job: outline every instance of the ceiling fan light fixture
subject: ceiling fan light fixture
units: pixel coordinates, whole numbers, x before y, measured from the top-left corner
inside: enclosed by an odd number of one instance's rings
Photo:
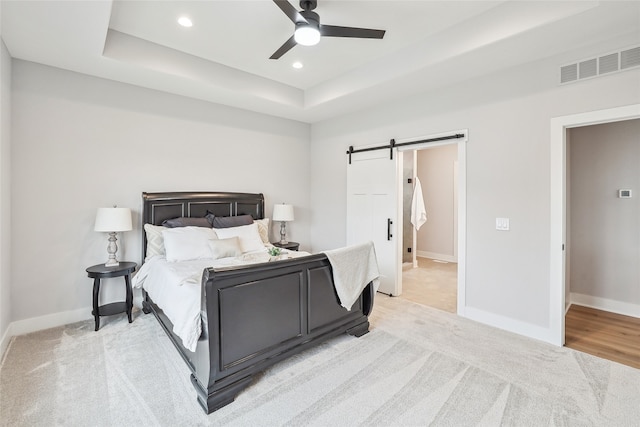
[[[318,44],[320,40],[320,33],[318,29],[310,25],[298,25],[295,31],[294,36],[296,43],[301,45],[308,46],[312,46]]]
[[[336,37],[362,38],[367,39],[383,39],[385,30],[327,25],[321,25],[320,17],[317,13],[313,11],[317,6],[319,0],[300,0],[300,6],[302,10],[298,11],[288,0],[272,0],[275,4],[289,19],[295,26],[294,35],[290,37],[271,55],[269,59],[279,59],[290,50],[297,45],[311,46],[319,43],[321,36]]]

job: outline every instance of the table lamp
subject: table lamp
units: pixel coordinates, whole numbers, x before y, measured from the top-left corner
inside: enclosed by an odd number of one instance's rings
[[[117,248],[116,239],[116,233],[119,232],[132,230],[131,212],[129,208],[119,208],[114,206],[113,208],[99,208],[97,212],[94,230],[100,232],[108,232],[109,236],[107,249],[108,255],[108,259],[104,266],[110,267],[120,265],[116,258]]]
[[[281,237],[280,244],[287,244],[288,242],[286,239],[286,222],[294,220],[294,213],[293,206],[289,204],[275,204],[273,211],[273,221],[281,221],[281,226],[280,233]]]

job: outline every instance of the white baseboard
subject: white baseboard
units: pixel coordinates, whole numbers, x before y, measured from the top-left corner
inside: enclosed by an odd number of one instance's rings
[[[640,318],[640,305],[610,299],[575,293],[570,293],[571,304],[579,305],[628,316]]]
[[[554,334],[549,328],[545,328],[515,319],[506,317],[467,306],[464,309],[464,315],[458,314],[469,319],[491,326],[521,335],[555,345],[558,345],[554,338]]]
[[[428,258],[433,259],[445,261],[455,263],[457,263],[457,257],[456,257],[452,255],[445,254],[441,254],[425,251],[417,251],[416,253],[418,257]]]
[[[90,319],[93,317],[91,314],[93,308],[89,307],[79,309],[26,319],[12,322],[9,327],[12,336],[20,335],[51,328]]]
[[[12,324],[8,324],[10,325],[6,328],[5,332],[0,341],[0,365],[1,367],[3,360],[4,362],[4,356],[7,349],[13,336],[12,331]]]

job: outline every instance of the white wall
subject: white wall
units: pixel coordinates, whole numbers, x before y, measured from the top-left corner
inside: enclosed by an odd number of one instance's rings
[[[421,182],[428,221],[417,231],[417,255],[452,262],[457,262],[455,251],[457,215],[454,198],[456,182],[454,178],[455,164],[458,156],[457,149],[457,144],[450,144],[417,151],[417,174]]]
[[[0,37],[0,358],[1,358],[10,338],[9,327],[11,319],[11,262],[10,247],[11,237],[10,206],[11,198],[10,187],[11,173],[10,156],[11,120],[11,58],[5,45]],[[0,16],[2,7],[0,3]]]
[[[640,189],[640,119],[574,128],[570,130],[570,181],[571,185],[570,208],[570,245],[572,249],[570,255],[570,287],[573,301],[605,309],[609,306],[635,306],[635,310],[622,313],[640,316],[640,202],[638,198]],[[634,197],[627,199],[618,198],[617,191],[624,188],[631,189]],[[604,302],[605,306],[600,306],[599,302]]]
[[[12,244],[12,318],[20,327],[16,331],[28,329],[36,323],[19,323],[24,319],[37,318],[49,323],[67,322],[77,317],[90,318],[92,281],[86,276],[85,268],[106,261],[106,235],[93,231],[96,208],[114,205],[131,208],[134,213],[134,231],[118,235],[119,259],[140,262],[141,254],[140,209],[142,191],[215,191],[264,192],[266,201],[266,214],[270,215],[274,203],[285,202],[295,205],[296,221],[287,225],[291,239],[302,243],[302,248],[308,248],[310,215],[308,189],[309,125],[194,100],[14,59],[13,67],[12,212],[13,239]],[[118,278],[114,287],[107,282],[103,288],[105,299],[121,298],[122,279]],[[271,235],[276,236],[276,224]]]
[[[452,87],[442,88],[427,94],[420,94],[355,114],[314,125],[312,129],[312,163],[311,186],[313,217],[311,235],[316,250],[345,244],[345,212],[346,150],[349,145],[384,143],[392,138],[404,139],[468,128],[467,158],[467,193],[466,306],[462,315],[551,342],[554,338],[550,326],[549,240],[550,230],[550,121],[552,117],[637,103],[640,98],[640,70],[633,70],[563,86],[558,85],[559,65],[629,45],[632,39],[619,39],[539,62],[524,65],[489,76],[462,82]],[[511,229],[508,233],[495,230],[495,217],[510,217]]]

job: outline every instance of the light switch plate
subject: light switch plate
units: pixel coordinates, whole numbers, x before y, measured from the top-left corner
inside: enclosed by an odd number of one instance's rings
[[[496,218],[496,230],[504,231],[508,231],[510,228],[510,223],[509,218]]]
[[[621,198],[631,198],[632,196],[632,190],[630,189],[619,189],[618,192],[618,197]]]

